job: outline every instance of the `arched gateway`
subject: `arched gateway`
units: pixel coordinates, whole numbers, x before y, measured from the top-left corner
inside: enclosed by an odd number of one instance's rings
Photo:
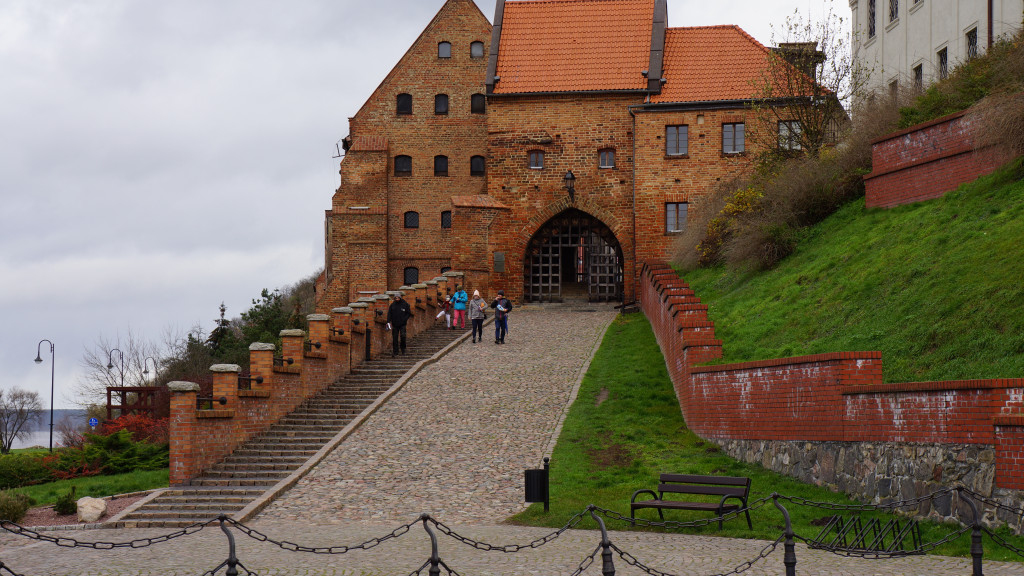
[[[623,259],[621,247],[610,229],[598,219],[577,209],[567,209],[552,218],[541,227],[529,241],[524,258],[524,297],[529,302],[559,302],[569,299],[586,299],[590,301],[620,301],[623,294]]]

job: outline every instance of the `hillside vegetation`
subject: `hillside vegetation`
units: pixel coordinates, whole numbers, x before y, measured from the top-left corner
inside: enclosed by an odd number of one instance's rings
[[[755,272],[719,267],[687,271],[683,275],[706,304],[724,348],[723,362],[747,361],[824,352],[878,350],[883,353],[885,382],[1008,377],[1024,377],[1024,181],[1024,168],[1020,160],[938,199],[892,209],[865,209],[863,199],[852,202],[808,232],[791,255],[771,271]]]

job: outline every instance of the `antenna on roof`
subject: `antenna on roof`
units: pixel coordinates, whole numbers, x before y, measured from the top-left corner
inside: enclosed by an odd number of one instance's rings
[[[343,156],[344,155],[341,150],[340,145],[340,143],[345,139],[343,138],[337,141],[335,145],[336,147],[336,154],[331,158],[338,158]]]

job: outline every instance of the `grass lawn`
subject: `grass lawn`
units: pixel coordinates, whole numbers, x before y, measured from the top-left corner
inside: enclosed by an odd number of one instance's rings
[[[52,482],[13,489],[12,491],[26,494],[35,500],[34,506],[41,506],[53,504],[59,496],[68,492],[73,485],[76,489],[76,497],[101,497],[147,490],[155,488],[167,487],[169,483],[169,469],[147,471],[137,471],[123,474],[103,476],[92,476]]]
[[[776,493],[841,504],[855,504],[847,497],[728,457],[712,444],[701,440],[686,428],[661,353],[647,319],[641,314],[620,316],[609,329],[583,381],[578,398],[571,408],[551,459],[550,512],[544,513],[542,504],[535,504],[509,520],[518,524],[553,527],[562,526],[575,514],[591,503],[629,516],[629,498],[635,490],[656,488],[658,474],[667,472],[709,475],[748,476],[752,478],[751,501]],[[716,525],[678,530],[686,533],[774,540],[781,534],[784,522],[780,513],[770,503],[751,513],[754,529],[749,531],[743,519],[732,519],[720,532]],[[826,510],[787,504],[796,534],[812,540],[821,529],[811,523],[830,515]],[[952,525],[929,524],[922,527],[924,542],[936,541],[959,528]],[[939,554],[964,556],[969,554],[969,539],[965,537],[936,549]],[[666,511],[666,519],[686,521],[710,518],[711,514],[681,511]],[[986,558],[1002,560],[1023,560],[1010,552],[998,549],[986,539]],[[1024,540],[1003,529],[999,533],[1019,547],[1024,547]],[[632,529],[626,522],[608,521],[609,530]],[[640,517],[657,521],[657,510],[638,511]],[[580,526],[594,528],[596,523],[588,519]]]

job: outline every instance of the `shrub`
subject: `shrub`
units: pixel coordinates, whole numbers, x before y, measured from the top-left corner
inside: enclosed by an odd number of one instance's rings
[[[0,490],[20,487],[49,481],[52,477],[47,463],[56,461],[57,457],[43,454],[7,454],[0,457]]]
[[[169,442],[169,424],[167,418],[155,419],[145,415],[135,414],[126,414],[115,419],[102,422],[97,435],[108,436],[123,430],[129,431],[132,440],[136,442],[146,442],[156,444],[161,444]]]
[[[54,509],[57,514],[64,515],[76,514],[77,510],[76,488],[72,486],[69,491],[58,496],[54,504]]]
[[[9,490],[0,491],[0,520],[18,523],[23,519],[27,511],[34,502],[27,495]]]

